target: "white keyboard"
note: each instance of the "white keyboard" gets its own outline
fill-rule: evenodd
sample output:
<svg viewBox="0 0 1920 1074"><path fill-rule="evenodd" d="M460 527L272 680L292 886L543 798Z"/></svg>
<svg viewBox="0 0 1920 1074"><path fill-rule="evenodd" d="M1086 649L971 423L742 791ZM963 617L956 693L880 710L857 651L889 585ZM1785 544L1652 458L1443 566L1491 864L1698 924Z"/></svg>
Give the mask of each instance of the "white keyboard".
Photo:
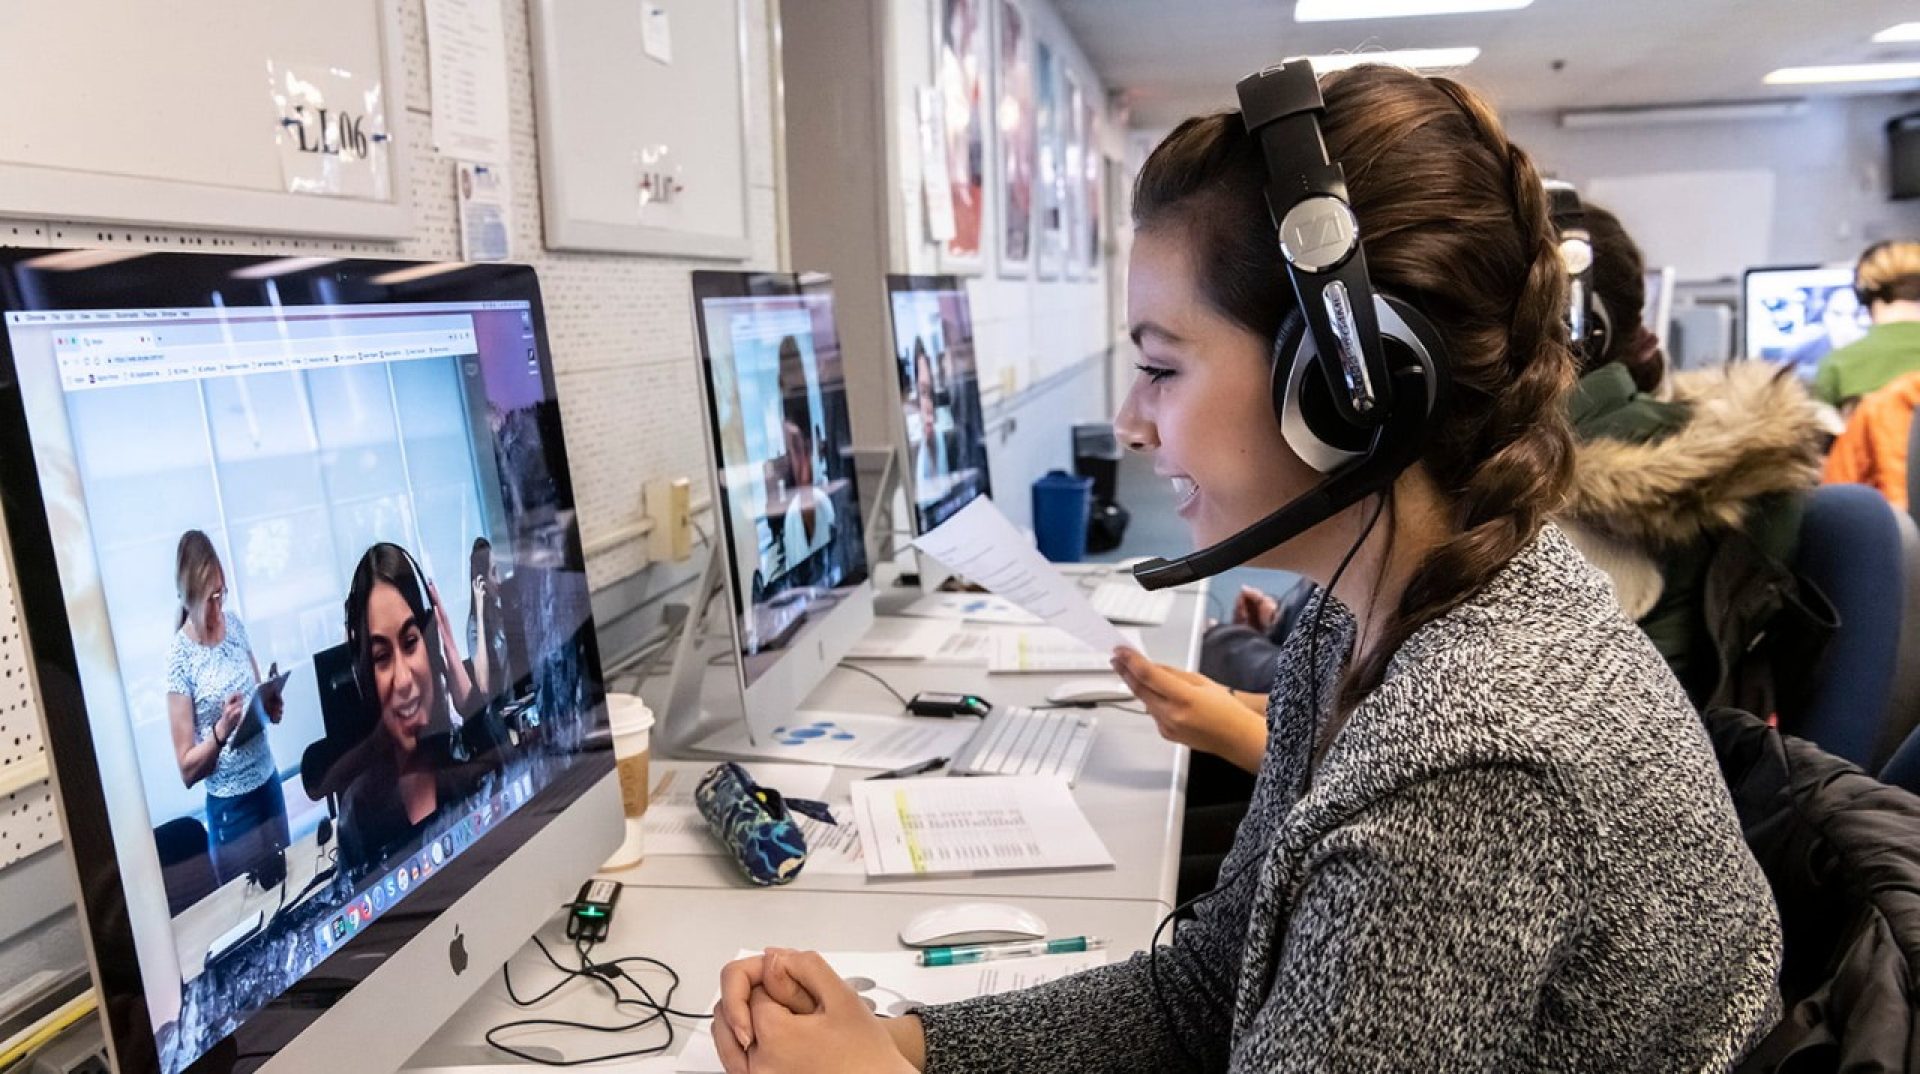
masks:
<svg viewBox="0 0 1920 1074"><path fill-rule="evenodd" d="M1058 775L1073 783L1084 765L1096 733L1097 720L1080 709L1036 710L1028 707L997 705L955 759L949 770L960 775Z"/></svg>
<svg viewBox="0 0 1920 1074"><path fill-rule="evenodd" d="M1094 609L1105 618L1114 622L1157 626L1165 623L1171 615L1175 594L1169 591L1148 591L1132 581L1102 582L1092 590L1090 601Z"/></svg>

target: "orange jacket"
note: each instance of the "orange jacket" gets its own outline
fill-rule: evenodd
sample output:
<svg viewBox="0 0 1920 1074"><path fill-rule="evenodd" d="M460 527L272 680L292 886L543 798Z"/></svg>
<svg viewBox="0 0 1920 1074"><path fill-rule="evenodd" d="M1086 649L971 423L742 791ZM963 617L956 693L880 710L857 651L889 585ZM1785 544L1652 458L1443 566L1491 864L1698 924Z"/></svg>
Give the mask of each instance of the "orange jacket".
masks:
<svg viewBox="0 0 1920 1074"><path fill-rule="evenodd" d="M1858 483L1878 488L1897 508L1908 508L1907 464L1909 439L1916 408L1920 406L1920 373L1910 373L1895 379L1886 386L1864 397L1849 419L1846 428L1833 445L1825 466L1823 480L1827 483Z"/></svg>

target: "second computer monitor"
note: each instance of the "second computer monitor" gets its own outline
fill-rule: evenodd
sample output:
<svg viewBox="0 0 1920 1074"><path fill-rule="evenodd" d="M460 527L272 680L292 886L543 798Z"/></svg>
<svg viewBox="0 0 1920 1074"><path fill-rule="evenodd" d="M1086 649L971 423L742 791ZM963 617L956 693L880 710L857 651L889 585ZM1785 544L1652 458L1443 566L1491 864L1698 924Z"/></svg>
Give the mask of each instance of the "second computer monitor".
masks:
<svg viewBox="0 0 1920 1074"><path fill-rule="evenodd" d="M916 533L925 533L940 524L978 496L991 495L986 446L970 309L965 289L955 276L888 276L895 358L905 417L908 485L913 501Z"/></svg>
<svg viewBox="0 0 1920 1074"><path fill-rule="evenodd" d="M830 284L825 278L766 273L694 272L693 279L710 435L713 447L745 706L750 720L760 729L787 715L872 623L872 608L845 383Z"/></svg>
<svg viewBox="0 0 1920 1074"><path fill-rule="evenodd" d="M1811 378L1824 355L1863 336L1867 326L1866 313L1853 290L1853 270L1844 266L1802 266L1748 269L1744 277L1742 312L1746 357L1788 364L1804 377Z"/></svg>

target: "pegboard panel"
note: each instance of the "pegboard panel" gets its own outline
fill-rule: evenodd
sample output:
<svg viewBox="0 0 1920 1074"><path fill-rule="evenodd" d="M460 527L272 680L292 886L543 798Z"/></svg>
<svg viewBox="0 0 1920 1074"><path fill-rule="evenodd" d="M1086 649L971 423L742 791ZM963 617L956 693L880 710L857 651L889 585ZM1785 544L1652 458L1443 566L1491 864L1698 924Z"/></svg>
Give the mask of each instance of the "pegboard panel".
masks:
<svg viewBox="0 0 1920 1074"><path fill-rule="evenodd" d="M511 130L510 170L515 257L539 271L583 541L597 552L587 558L589 581L598 590L647 566L645 537L609 541L606 536L636 532L645 481L658 475L694 477L696 502L705 499L704 419L698 404L689 271L712 263L640 255L551 253L544 249L526 0L502 0ZM417 142L408 164L412 234L398 244L128 227L8 218L0 194L0 245L74 246L454 260L461 256L452 160L430 150L431 103L425 13L422 0L386 0L399 6L410 132ZM746 9L750 268L778 268L778 216L772 129L771 3L754 0ZM0 866L59 838L50 793L43 784L0 799ZM31 735L8 729L0 740L0 755L12 749L15 734L32 757L40 757L36 714L7 700L18 687L0 673L0 729L24 725ZM17 665L22 655L10 621L0 642L0 668ZM17 614L4 568L0 566L0 622Z"/></svg>
<svg viewBox="0 0 1920 1074"><path fill-rule="evenodd" d="M32 700L25 647L22 642L10 576L0 568L0 656L0 782L11 786L19 773L45 770L38 714ZM52 790L43 776L26 787L0 797L0 868L54 843L60 835L54 818Z"/></svg>

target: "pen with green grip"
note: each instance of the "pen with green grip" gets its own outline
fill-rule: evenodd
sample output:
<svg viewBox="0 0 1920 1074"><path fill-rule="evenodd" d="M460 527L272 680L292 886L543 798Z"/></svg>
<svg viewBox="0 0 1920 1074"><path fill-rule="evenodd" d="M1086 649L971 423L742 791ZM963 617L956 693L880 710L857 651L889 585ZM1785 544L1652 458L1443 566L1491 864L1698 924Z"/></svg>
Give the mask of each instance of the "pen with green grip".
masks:
<svg viewBox="0 0 1920 1074"><path fill-rule="evenodd" d="M1104 949L1105 941L1099 937L1077 936L1050 940L931 947L920 951L917 960L920 965L928 967L962 965L1008 958L1040 956Z"/></svg>

